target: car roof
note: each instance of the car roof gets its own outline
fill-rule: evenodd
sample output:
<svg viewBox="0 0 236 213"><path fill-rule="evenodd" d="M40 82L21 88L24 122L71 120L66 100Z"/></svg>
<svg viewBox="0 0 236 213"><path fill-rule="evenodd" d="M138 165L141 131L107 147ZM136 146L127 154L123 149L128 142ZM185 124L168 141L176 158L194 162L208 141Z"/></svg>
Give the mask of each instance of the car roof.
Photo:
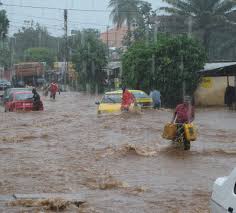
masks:
<svg viewBox="0 0 236 213"><path fill-rule="evenodd" d="M32 94L32 92L28 91L17 91L12 93L15 95L16 94Z"/></svg>
<svg viewBox="0 0 236 213"><path fill-rule="evenodd" d="M111 95L122 94L122 90L115 90L117 91L106 92L105 95ZM140 90L132 90L128 89L128 91L130 91L132 93L140 92L145 93L144 91Z"/></svg>
<svg viewBox="0 0 236 213"><path fill-rule="evenodd" d="M16 90L21 91L31 91L33 89L31 88L10 88L7 90L14 91L18 91Z"/></svg>

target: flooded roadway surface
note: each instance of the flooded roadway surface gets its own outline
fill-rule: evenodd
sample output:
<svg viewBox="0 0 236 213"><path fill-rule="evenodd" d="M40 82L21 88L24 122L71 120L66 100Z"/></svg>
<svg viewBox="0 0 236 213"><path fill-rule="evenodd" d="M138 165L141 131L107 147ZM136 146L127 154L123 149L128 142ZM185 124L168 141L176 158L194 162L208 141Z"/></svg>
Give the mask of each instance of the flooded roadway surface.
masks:
<svg viewBox="0 0 236 213"><path fill-rule="evenodd" d="M4 113L2 107L0 114L1 118L0 135L0 189L1 195L7 195L17 193L82 193L87 203L80 208L68 209L64 212L90 212L139 213L143 212L164 213L168 212L181 213L209 212L209 201L213 183L217 177L229 174L236 165L236 114L223 109L198 110L196 114L196 121L200 135L197 142L193 143L190 151L185 152L180 148L167 141L163 140L161 136L164 124L171 120L172 114L169 110L154 111L150 110L137 114L129 114L97 116L95 103L96 97L75 93L62 93L55 102L45 98L45 112L23 113ZM42 208L27 208L20 206L14 206L1 202L0 212L39 212Z"/></svg>

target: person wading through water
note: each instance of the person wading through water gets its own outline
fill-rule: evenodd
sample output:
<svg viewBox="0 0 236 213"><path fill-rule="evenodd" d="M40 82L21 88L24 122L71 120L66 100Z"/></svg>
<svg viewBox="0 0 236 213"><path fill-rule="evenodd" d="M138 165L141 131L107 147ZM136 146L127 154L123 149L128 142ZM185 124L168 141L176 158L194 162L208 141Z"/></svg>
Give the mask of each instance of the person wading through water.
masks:
<svg viewBox="0 0 236 213"><path fill-rule="evenodd" d="M128 91L129 90L125 88L127 87L123 87L122 99L121 110L124 111L128 112L130 109L131 103L132 105L135 101L135 99L132 93Z"/></svg>
<svg viewBox="0 0 236 213"><path fill-rule="evenodd" d="M191 103L192 101L191 97L189 96L185 96L184 99L183 103L178 105L175 110L171 124L172 123L176 123L177 127L177 132L175 141L179 141L178 140L184 132L184 124L193 122L193 121L195 117L195 112L194 108Z"/></svg>
<svg viewBox="0 0 236 213"><path fill-rule="evenodd" d="M32 91L33 95L33 110L35 111L39 111L41 109L42 105L42 103L40 99L40 96L34 87Z"/></svg>
<svg viewBox="0 0 236 213"><path fill-rule="evenodd" d="M50 98L53 98L55 101L56 93L59 92L60 93L58 85L55 81L53 81L50 86Z"/></svg>

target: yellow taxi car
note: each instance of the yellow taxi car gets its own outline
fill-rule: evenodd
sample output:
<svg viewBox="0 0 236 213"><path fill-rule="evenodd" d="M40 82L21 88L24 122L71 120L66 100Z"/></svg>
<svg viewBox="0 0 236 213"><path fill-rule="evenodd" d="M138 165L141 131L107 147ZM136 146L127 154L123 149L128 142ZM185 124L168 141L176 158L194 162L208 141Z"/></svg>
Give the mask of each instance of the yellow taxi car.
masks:
<svg viewBox="0 0 236 213"><path fill-rule="evenodd" d="M116 90L118 91L109 92L105 93L105 94L102 99L101 102L96 102L97 106L98 104L98 108L97 110L98 114L103 113L109 113L120 112L121 110L122 94L122 90ZM140 90L128 90L134 95L136 104L137 104L142 108L151 108L152 106L152 98L150 97L144 92Z"/></svg>

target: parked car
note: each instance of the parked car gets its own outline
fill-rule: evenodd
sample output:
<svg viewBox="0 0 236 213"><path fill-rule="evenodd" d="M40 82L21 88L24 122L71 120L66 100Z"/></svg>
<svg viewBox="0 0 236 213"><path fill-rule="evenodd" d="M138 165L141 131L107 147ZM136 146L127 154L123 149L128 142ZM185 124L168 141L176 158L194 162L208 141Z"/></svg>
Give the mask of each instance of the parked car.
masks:
<svg viewBox="0 0 236 213"><path fill-rule="evenodd" d="M2 101L1 101L4 106L7 101L8 101L10 94L18 91L20 92L21 91L32 91L32 88L7 88L4 92L2 97Z"/></svg>
<svg viewBox="0 0 236 213"><path fill-rule="evenodd" d="M153 101L151 97L147 95L144 91L138 90L130 90L130 92L134 95L136 102L137 103L143 108L151 108L153 105Z"/></svg>
<svg viewBox="0 0 236 213"><path fill-rule="evenodd" d="M32 92L28 91L23 91L19 92L19 91L10 94L9 99L5 104L5 112L22 111L30 111L34 110L33 107L33 96ZM43 109L43 103L40 109L41 112Z"/></svg>
<svg viewBox="0 0 236 213"><path fill-rule="evenodd" d="M6 80L0 80L0 96L3 96L3 94L6 89L11 87L11 82L10 82Z"/></svg>
<svg viewBox="0 0 236 213"><path fill-rule="evenodd" d="M96 103L98 106L97 112L98 114L103 113L109 113L120 112L121 110L121 94L119 93L105 93L101 101Z"/></svg>
<svg viewBox="0 0 236 213"><path fill-rule="evenodd" d="M11 82L6 80L0 80L0 88L6 89L5 88L11 87Z"/></svg>
<svg viewBox="0 0 236 213"><path fill-rule="evenodd" d="M38 78L36 81L38 86L41 86L45 84L46 82L47 81L43 78Z"/></svg>
<svg viewBox="0 0 236 213"><path fill-rule="evenodd" d="M122 94L122 90L117 90L119 91L108 92L104 95L101 101L96 103L98 106L97 112L100 113L109 113L120 112L121 110ZM140 108L151 108L152 106L152 98L151 98L144 92L140 90L128 90L134 95L136 103L142 107Z"/></svg>
<svg viewBox="0 0 236 213"><path fill-rule="evenodd" d="M214 213L236 213L236 167L231 174L229 176L223 177L218 178L215 182L213 187L213 191L211 201L211 212Z"/></svg>
<svg viewBox="0 0 236 213"><path fill-rule="evenodd" d="M25 87L25 82L21 80L20 80L18 81L17 81L15 86L18 87Z"/></svg>

